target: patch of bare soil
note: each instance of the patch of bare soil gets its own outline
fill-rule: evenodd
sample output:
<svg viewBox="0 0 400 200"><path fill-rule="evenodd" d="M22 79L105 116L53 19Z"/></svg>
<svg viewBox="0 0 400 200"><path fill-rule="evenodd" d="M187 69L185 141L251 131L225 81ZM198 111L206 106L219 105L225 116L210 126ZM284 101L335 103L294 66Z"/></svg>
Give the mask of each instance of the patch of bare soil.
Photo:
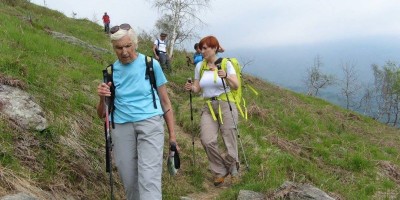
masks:
<svg viewBox="0 0 400 200"><path fill-rule="evenodd" d="M27 87L25 83L23 81L6 76L5 75L0 73L0 84L8 85L10 86L17 87L23 90Z"/></svg>
<svg viewBox="0 0 400 200"><path fill-rule="evenodd" d="M196 193L190 194L187 196L192 200L213 200L217 198L224 190L228 188L232 185L231 180L229 175L228 177L226 177L225 181L222 186L216 187L213 185L213 181L211 177L206 179L207 180L203 183L203 187L204 187L206 191L200 193Z"/></svg>
<svg viewBox="0 0 400 200"><path fill-rule="evenodd" d="M393 164L389 161L380 161L378 164L381 169L383 173L384 174L400 186L400 168L394 164Z"/></svg>
<svg viewBox="0 0 400 200"><path fill-rule="evenodd" d="M203 187L207 189L206 190L205 192L191 194L187 196L192 200L211 200L216 199L223 190L227 188L225 186L216 188L218 187L213 186L211 182L207 183L204 183Z"/></svg>

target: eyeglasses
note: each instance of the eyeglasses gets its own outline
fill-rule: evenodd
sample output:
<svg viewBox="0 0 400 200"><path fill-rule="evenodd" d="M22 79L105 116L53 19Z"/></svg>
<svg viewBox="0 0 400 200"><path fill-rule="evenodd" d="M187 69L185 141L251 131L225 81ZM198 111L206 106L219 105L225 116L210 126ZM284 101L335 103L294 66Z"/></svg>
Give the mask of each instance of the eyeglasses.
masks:
<svg viewBox="0 0 400 200"><path fill-rule="evenodd" d="M115 26L110 29L110 33L113 34L120 30L120 29L127 30L131 29L131 26L129 24L125 23L118 26Z"/></svg>

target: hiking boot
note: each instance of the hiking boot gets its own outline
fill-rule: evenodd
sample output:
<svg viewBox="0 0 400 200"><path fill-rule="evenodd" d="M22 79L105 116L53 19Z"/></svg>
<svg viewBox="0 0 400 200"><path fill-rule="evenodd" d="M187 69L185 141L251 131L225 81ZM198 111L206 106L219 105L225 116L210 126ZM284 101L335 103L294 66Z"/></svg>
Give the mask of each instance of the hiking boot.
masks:
<svg viewBox="0 0 400 200"><path fill-rule="evenodd" d="M214 186L217 186L215 187L221 186L224 182L225 177L216 177L218 178L214 179Z"/></svg>
<svg viewBox="0 0 400 200"><path fill-rule="evenodd" d="M231 174L231 184L233 185L238 184L240 180L239 175L239 173L235 173L237 174Z"/></svg>
<svg viewBox="0 0 400 200"><path fill-rule="evenodd" d="M223 176L219 176L214 179L214 186L219 187L217 186L221 186L224 182L225 178L230 174L228 173Z"/></svg>
<svg viewBox="0 0 400 200"><path fill-rule="evenodd" d="M231 184L237 184L239 181L239 173L237 169L237 166L236 165L232 165L229 171L230 171L231 177Z"/></svg>
<svg viewBox="0 0 400 200"><path fill-rule="evenodd" d="M233 176L235 176L239 174L237 165L235 164L233 165L229 168L229 173Z"/></svg>

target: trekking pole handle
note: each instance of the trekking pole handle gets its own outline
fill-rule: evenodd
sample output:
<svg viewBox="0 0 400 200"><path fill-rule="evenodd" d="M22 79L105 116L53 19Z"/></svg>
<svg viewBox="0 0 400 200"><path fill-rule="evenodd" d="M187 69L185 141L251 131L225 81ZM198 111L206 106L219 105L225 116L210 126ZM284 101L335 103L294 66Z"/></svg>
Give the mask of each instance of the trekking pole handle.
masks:
<svg viewBox="0 0 400 200"><path fill-rule="evenodd" d="M102 71L103 73L103 83L107 84L113 80L108 80L110 79L109 75L108 68ZM105 100L107 105L109 104L110 98L108 97L104 97Z"/></svg>
<svg viewBox="0 0 400 200"><path fill-rule="evenodd" d="M190 76L188 79L187 77L187 82L190 83L192 83L192 78Z"/></svg>

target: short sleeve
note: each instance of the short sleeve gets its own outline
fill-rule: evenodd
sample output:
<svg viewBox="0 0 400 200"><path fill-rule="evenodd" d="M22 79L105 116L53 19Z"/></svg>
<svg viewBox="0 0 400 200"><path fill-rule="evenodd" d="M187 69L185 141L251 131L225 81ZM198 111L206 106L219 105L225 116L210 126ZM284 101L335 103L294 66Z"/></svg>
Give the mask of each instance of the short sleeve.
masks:
<svg viewBox="0 0 400 200"><path fill-rule="evenodd" d="M194 79L200 80L200 69L203 63L203 61L202 61L198 63L197 64L195 70Z"/></svg>
<svg viewBox="0 0 400 200"><path fill-rule="evenodd" d="M156 59L153 59L153 67L155 75L156 83L157 87L158 87L168 82L165 76L159 63Z"/></svg>
<svg viewBox="0 0 400 200"><path fill-rule="evenodd" d="M235 74L236 76L236 72L235 69L230 61L227 61L227 74L229 75L231 75Z"/></svg>

